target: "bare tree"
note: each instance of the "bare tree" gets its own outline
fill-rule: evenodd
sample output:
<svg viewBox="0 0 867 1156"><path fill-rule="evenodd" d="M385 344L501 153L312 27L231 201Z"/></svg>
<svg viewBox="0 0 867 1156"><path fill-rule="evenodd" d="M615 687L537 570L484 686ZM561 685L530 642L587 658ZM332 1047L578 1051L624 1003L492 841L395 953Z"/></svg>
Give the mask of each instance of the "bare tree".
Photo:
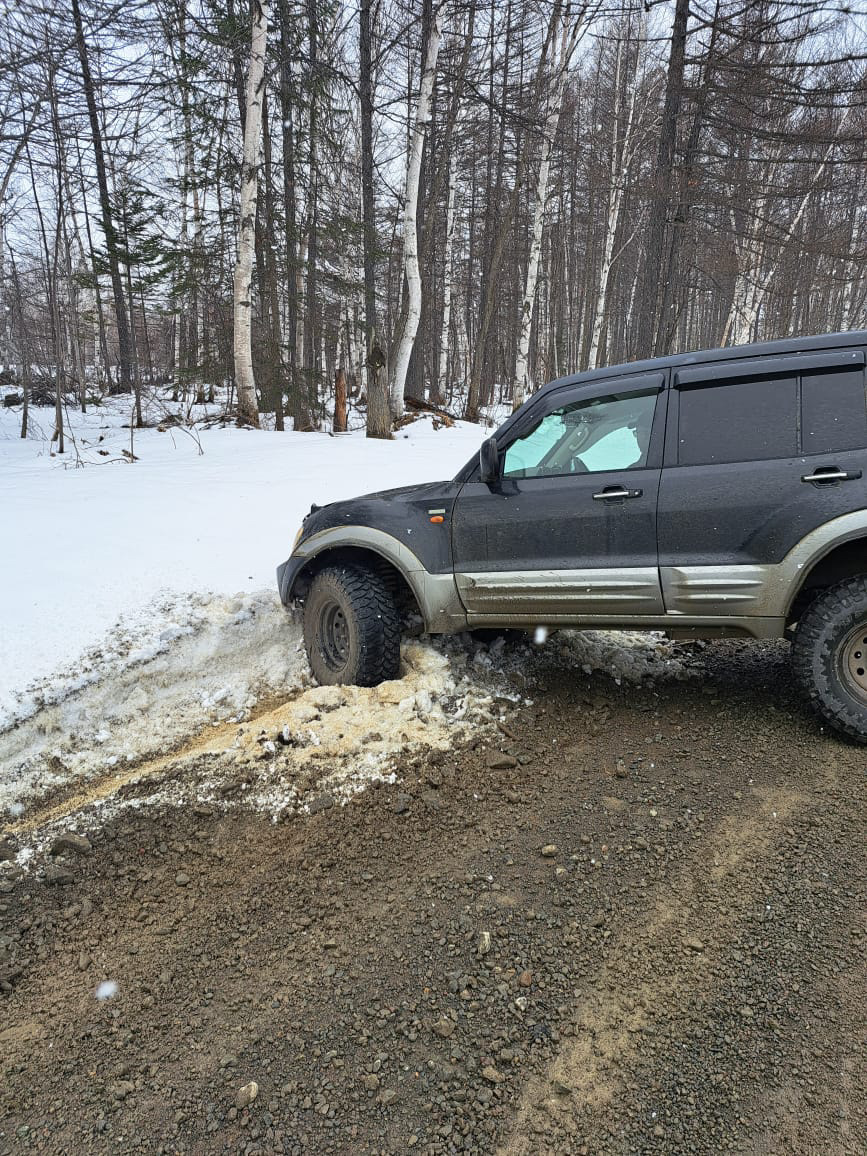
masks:
<svg viewBox="0 0 867 1156"><path fill-rule="evenodd" d="M252 274L254 258L259 159L265 62L269 8L268 0L253 0L252 34L246 90L246 105L237 256L234 277L234 360L236 385L238 393L238 422L258 426L259 417L252 358Z"/></svg>
<svg viewBox="0 0 867 1156"><path fill-rule="evenodd" d="M425 136L430 119L431 102L445 13L444 4L440 3L434 12L421 79L415 123L408 156L404 201L403 225L404 268L408 292L408 309L402 331L398 334L394 359L389 385L389 401L392 414L395 418L402 416L404 408L404 392L409 364L421 316L422 302L422 287L418 256L417 210L420 173Z"/></svg>

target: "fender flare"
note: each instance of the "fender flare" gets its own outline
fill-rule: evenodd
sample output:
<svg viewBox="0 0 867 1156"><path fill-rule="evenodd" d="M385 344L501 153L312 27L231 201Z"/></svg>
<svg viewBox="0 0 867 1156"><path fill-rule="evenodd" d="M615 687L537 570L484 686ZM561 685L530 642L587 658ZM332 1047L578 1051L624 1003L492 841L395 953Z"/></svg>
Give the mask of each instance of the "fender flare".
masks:
<svg viewBox="0 0 867 1156"><path fill-rule="evenodd" d="M429 632L447 632L466 627L467 618L459 599L453 573L431 574L412 550L394 536L376 528L362 525L335 526L321 531L301 541L285 566L291 568L284 587L281 577L281 597L285 605L292 600L297 579L309 563L327 551L344 548L364 550L376 554L396 569L412 592Z"/></svg>

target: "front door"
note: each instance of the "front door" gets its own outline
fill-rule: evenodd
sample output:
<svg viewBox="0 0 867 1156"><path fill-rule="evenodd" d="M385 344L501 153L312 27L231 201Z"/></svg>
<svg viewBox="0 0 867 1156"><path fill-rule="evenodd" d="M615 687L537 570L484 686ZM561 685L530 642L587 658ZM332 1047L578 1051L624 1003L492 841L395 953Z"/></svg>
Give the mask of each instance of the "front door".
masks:
<svg viewBox="0 0 867 1156"><path fill-rule="evenodd" d="M646 373L613 378L590 386L565 387L540 397L499 447L503 476L494 484L469 479L458 496L453 514L453 550L457 587L471 623L530 625L639 615L654 616L663 613L656 544L656 516L665 416L664 374Z"/></svg>

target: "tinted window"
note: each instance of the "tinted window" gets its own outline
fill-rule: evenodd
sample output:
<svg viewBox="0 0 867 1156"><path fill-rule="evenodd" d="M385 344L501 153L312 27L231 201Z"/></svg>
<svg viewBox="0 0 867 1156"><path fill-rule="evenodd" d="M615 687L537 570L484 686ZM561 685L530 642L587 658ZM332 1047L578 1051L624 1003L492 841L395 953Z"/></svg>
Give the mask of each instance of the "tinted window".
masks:
<svg viewBox="0 0 867 1156"><path fill-rule="evenodd" d="M509 446L505 453L504 476L512 478L550 476L640 468L646 463L656 401L658 391L627 396L616 395L571 403L543 416L533 428Z"/></svg>
<svg viewBox="0 0 867 1156"><path fill-rule="evenodd" d="M797 379L793 377L757 381L731 382L724 385L680 389L678 462L687 465L707 464L794 457L798 455L797 418Z"/></svg>
<svg viewBox="0 0 867 1156"><path fill-rule="evenodd" d="M806 454L819 454L867 447L867 399L864 370L860 368L851 370L816 372L802 375L802 451Z"/></svg>

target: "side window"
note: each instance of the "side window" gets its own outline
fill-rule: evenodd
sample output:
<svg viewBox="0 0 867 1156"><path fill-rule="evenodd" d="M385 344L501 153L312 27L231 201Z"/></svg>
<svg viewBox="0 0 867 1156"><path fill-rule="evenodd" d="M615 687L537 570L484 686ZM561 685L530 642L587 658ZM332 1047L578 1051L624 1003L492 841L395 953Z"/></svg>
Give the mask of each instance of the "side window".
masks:
<svg viewBox="0 0 867 1156"><path fill-rule="evenodd" d="M658 391L654 391L628 395L616 395L573 402L543 416L534 428L511 444L505 452L504 478L522 478L623 470L643 467L646 463Z"/></svg>
<svg viewBox="0 0 867 1156"><path fill-rule="evenodd" d="M804 454L820 454L867 448L867 394L864 369L860 367L856 369L819 371L803 374L801 380L801 414L802 446Z"/></svg>
<svg viewBox="0 0 867 1156"><path fill-rule="evenodd" d="M681 465L716 464L798 456L798 399L797 378L793 376L755 381L728 382L722 385L681 387L679 401L678 460Z"/></svg>

